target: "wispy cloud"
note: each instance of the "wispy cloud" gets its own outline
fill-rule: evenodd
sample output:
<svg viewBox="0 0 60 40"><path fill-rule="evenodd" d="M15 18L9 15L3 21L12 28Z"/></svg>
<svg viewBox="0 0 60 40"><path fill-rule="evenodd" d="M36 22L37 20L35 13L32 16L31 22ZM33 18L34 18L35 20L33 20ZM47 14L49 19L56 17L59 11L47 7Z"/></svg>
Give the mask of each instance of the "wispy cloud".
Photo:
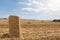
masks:
<svg viewBox="0 0 60 40"><path fill-rule="evenodd" d="M60 0L49 0L47 3L48 8L52 10L53 11L60 10Z"/></svg>
<svg viewBox="0 0 60 40"><path fill-rule="evenodd" d="M39 9L31 8L22 8L22 10L33 12L39 12Z"/></svg>
<svg viewBox="0 0 60 40"><path fill-rule="evenodd" d="M18 4L26 5L30 6L28 5L32 5L32 2L31 4L29 0L29 3L25 2L18 2Z"/></svg>
<svg viewBox="0 0 60 40"><path fill-rule="evenodd" d="M39 17L39 18L42 17L44 19L45 18L49 19L50 18L51 19L59 18L60 17L60 0L30 0L28 2L18 2L18 4L21 4L27 7L22 7L22 9L21 9L22 11L31 12L33 13L35 12L35 13L39 13L40 16L36 16ZM40 14L41 13L41 15ZM37 15L38 15L38 14ZM43 15L42 14L43 14ZM42 16L41 15L42 15Z"/></svg>
<svg viewBox="0 0 60 40"><path fill-rule="evenodd" d="M60 10L60 0L48 0L44 2L44 3L38 0L29 0L29 2L28 3L24 2L19 2L19 4L22 4L30 6L31 7L21 8L27 11L31 11L40 12L42 10L50 10L55 11L56 10Z"/></svg>

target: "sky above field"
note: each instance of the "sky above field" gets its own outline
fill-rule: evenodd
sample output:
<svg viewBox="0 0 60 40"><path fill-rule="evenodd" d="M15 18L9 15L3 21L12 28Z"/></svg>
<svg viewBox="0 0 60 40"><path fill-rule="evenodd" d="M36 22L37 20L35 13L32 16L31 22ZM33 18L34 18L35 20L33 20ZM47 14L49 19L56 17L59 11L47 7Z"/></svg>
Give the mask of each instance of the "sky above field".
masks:
<svg viewBox="0 0 60 40"><path fill-rule="evenodd" d="M60 0L0 0L0 16L1 18L5 18L9 16L10 15L16 15L20 17L22 19L29 19L42 20L49 20L56 19L60 19Z"/></svg>

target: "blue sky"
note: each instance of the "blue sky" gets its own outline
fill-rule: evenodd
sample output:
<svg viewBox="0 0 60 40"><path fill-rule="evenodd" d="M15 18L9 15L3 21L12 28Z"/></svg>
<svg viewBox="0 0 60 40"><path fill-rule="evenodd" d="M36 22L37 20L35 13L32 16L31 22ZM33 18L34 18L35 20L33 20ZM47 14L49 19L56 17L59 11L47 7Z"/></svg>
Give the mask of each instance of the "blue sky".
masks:
<svg viewBox="0 0 60 40"><path fill-rule="evenodd" d="M20 17L22 19L29 19L42 20L49 20L56 19L60 19L60 0L0 0L0 18L5 18L9 16L10 15L16 15Z"/></svg>

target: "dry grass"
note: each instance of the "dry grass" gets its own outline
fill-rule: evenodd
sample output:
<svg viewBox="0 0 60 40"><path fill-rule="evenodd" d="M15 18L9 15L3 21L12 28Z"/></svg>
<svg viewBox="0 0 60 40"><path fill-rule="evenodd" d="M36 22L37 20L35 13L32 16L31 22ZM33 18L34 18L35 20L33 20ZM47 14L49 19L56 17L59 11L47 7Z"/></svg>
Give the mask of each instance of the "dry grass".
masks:
<svg viewBox="0 0 60 40"><path fill-rule="evenodd" d="M21 30L20 31L21 31L21 38L25 40L60 40L59 37L60 37L60 22L52 22L47 20L22 20L20 22L21 23ZM8 26L9 24L8 24L8 20L7 20L6 19L4 20L2 19L2 20L0 20L0 30L3 30L3 31L0 31L0 33L4 31L5 33L8 30L9 26ZM4 31L5 29L6 31ZM7 30L6 29L7 29ZM18 30L17 31L18 31ZM58 36L59 35L59 36Z"/></svg>

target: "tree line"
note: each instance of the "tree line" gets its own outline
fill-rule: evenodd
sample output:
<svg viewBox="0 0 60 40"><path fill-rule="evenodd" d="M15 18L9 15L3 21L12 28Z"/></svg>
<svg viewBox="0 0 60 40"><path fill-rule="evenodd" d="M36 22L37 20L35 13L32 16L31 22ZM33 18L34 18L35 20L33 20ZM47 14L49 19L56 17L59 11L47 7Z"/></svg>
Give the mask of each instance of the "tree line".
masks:
<svg viewBox="0 0 60 40"><path fill-rule="evenodd" d="M56 20L58 19L54 19L53 22L60 22L60 19Z"/></svg>

